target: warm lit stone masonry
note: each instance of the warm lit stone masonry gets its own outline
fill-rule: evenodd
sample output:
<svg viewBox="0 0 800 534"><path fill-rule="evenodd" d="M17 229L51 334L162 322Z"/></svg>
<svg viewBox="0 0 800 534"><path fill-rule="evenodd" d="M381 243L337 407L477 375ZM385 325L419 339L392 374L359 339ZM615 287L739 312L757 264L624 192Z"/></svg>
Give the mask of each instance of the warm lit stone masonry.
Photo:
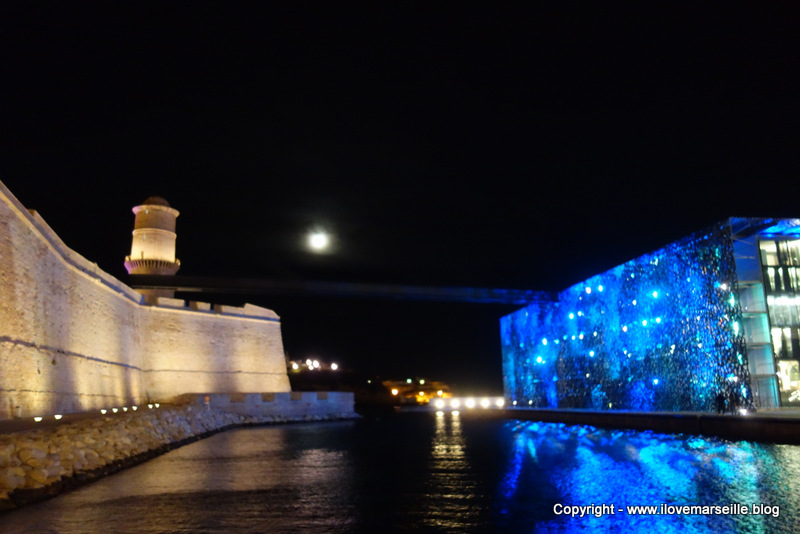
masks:
<svg viewBox="0 0 800 534"><path fill-rule="evenodd" d="M168 450L172 446L233 426L294 421L324 420L353 418L353 413L337 415L309 415L291 418L275 416L246 416L195 406L162 407L158 409L124 413L88 419L51 428L0 435L0 509L11 508L19 504L17 497L27 493L34 499L39 497L38 493L58 493L42 491L50 487L56 488L69 480L79 484L84 479L92 479L107 473L104 468L113 467L112 473L137 457L143 459Z"/></svg>

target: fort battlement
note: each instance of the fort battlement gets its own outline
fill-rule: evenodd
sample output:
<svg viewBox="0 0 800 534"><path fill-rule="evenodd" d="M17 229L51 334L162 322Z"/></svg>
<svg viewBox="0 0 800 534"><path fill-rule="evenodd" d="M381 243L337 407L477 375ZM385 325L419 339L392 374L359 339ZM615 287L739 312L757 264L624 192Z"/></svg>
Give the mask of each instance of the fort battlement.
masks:
<svg viewBox="0 0 800 534"><path fill-rule="evenodd" d="M147 305L143 296L67 247L37 212L26 209L0 181L0 370L0 420L63 413L72 413L110 407L145 403L149 399L167 402L191 392L289 392L279 318L273 311L248 304L242 307L218 306L156 296Z"/></svg>

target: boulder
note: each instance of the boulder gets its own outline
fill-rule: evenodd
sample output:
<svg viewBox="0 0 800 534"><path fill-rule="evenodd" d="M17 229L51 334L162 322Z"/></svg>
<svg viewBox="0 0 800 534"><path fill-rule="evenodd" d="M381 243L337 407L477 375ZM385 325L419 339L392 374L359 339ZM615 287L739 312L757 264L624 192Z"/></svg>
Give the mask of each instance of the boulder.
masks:
<svg viewBox="0 0 800 534"><path fill-rule="evenodd" d="M20 488L24 486L26 478L26 472L20 467L0 467L0 491L5 492L11 492L18 488Z"/></svg>
<svg viewBox="0 0 800 534"><path fill-rule="evenodd" d="M26 472L26 479L24 487L29 488L36 488L43 487L47 484L48 474L46 470L39 468L35 468L37 469L32 469Z"/></svg>

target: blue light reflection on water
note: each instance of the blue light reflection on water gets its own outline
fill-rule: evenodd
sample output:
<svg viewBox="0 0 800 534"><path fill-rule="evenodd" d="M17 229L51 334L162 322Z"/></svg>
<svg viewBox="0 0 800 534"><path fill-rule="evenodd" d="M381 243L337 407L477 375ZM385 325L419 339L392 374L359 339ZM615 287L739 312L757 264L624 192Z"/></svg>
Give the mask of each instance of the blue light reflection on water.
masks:
<svg viewBox="0 0 800 534"><path fill-rule="evenodd" d="M602 430L587 426L567 426L560 423L505 423L515 436L506 475L498 492L500 517L498 526L514 529L523 528L526 520L524 509L531 504L532 496L543 493L549 501L549 517L539 515L525 530L536 532L581 532L594 531L617 532L737 532L741 533L794 532L800 523L798 508L800 504L800 447L784 445L765 445L643 432ZM613 515L577 517L557 516L551 511L555 503L571 505L614 504L615 508L631 505L694 505L767 504L780 506L780 516L764 515L632 515L618 511Z"/></svg>

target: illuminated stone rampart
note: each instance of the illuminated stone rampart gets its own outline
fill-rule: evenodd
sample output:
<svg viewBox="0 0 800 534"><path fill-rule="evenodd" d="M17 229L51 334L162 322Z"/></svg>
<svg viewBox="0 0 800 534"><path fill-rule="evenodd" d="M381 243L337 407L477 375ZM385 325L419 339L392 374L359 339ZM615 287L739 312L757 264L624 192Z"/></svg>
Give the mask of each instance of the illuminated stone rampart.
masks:
<svg viewBox="0 0 800 534"><path fill-rule="evenodd" d="M142 296L67 247L37 213L26 210L0 181L0 419L84 411L98 408L143 403L149 398L165 402L184 393L256 391L289 392L278 316L271 311L253 306L216 308L160 298L157 306L146 306Z"/></svg>

